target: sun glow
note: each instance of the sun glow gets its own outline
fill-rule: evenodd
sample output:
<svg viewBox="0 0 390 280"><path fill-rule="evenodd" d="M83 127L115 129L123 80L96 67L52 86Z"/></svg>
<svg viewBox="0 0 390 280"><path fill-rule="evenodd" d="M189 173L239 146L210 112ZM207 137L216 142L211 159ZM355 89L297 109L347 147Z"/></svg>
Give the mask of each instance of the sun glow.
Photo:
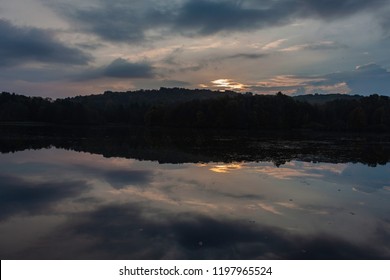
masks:
<svg viewBox="0 0 390 280"><path fill-rule="evenodd" d="M226 89L233 90L241 90L247 87L244 84L236 82L231 79L217 79L210 82L214 85L213 86Z"/></svg>

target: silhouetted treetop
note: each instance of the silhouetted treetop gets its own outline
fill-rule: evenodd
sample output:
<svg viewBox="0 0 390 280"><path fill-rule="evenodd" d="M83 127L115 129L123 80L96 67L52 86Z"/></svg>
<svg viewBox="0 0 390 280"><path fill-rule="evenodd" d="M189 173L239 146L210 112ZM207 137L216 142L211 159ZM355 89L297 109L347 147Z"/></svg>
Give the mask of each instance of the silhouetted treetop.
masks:
<svg viewBox="0 0 390 280"><path fill-rule="evenodd" d="M64 124L106 124L110 123L132 125L170 127L275 130L304 129L340 131L365 131L390 132L390 101L388 96L371 95L367 97L336 94L330 95L311 95L291 97L279 92L275 95L257 95L249 93L241 94L230 91L221 92L204 89L161 88L157 90L143 90L124 92L114 92L108 91L100 95L78 96L55 100L12 94L4 92L0 94L0 121L13 122L40 122Z"/></svg>

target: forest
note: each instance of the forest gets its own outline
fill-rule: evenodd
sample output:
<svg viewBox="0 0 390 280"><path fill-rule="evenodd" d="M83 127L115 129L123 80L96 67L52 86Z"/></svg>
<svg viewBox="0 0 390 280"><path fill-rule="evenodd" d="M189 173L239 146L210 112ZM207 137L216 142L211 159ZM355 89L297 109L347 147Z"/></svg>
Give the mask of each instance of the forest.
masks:
<svg viewBox="0 0 390 280"><path fill-rule="evenodd" d="M88 125L95 125L118 124L154 127L193 128L247 129L254 130L293 130L297 129L322 131L355 132L390 132L390 97L374 94L369 96L345 95L338 94L328 95L322 95L318 94L292 97L279 92L274 95L257 95L250 93L243 94L230 91L214 91L203 89L161 88L157 90L143 90L124 92L114 92L108 91L103 94L71 97L53 100L48 98L32 97L5 92L0 93L0 122L6 123L19 122L35 122L53 124Z"/></svg>

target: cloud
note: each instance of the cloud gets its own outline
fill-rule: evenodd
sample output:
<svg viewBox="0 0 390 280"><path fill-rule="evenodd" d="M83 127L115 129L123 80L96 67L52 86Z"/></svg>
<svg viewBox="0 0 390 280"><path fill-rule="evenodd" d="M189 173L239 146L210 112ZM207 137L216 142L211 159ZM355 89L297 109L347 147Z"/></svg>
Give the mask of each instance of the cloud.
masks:
<svg viewBox="0 0 390 280"><path fill-rule="evenodd" d="M213 87L222 88L220 89L227 90L242 90L246 88L246 85L243 84L235 81L231 79L219 79L211 81Z"/></svg>
<svg viewBox="0 0 390 280"><path fill-rule="evenodd" d="M30 27L18 27L3 19L0 19L0 37L2 42L0 45L0 65L13 66L30 62L54 63L65 64L85 65L92 60L91 56L76 48L69 47L56 39L53 31Z"/></svg>
<svg viewBox="0 0 390 280"><path fill-rule="evenodd" d="M167 2L149 0L143 1L117 1L99 0L94 6L86 7L81 7L74 4L60 4L52 5L57 12L63 16L74 26L83 32L92 33L106 40L116 42L138 43L147 40L150 36L149 31L153 30L154 36L163 38L167 36L179 33L185 36L205 36L223 32L239 31L238 32L255 30L264 28L289 24L294 20L308 18L312 19L333 20L341 19L360 12L376 11L386 5L386 1L380 0L367 1L363 0L333 0L329 1L323 0L312 1L308 0L295 1L291 0L275 0L257 1L245 0L241 1L231 0L188 0ZM274 47L283 42L279 40L268 46L270 48Z"/></svg>
<svg viewBox="0 0 390 280"><path fill-rule="evenodd" d="M133 63L121 58L118 58L110 63L103 71L104 76L108 77L121 78L151 78L154 76L153 71L153 67L146 62L139 62Z"/></svg>
<svg viewBox="0 0 390 280"><path fill-rule="evenodd" d="M11 81L25 81L29 82L38 83L48 82L62 80L66 79L66 76L71 74L72 69L64 69L64 67L59 68L54 65L49 65L42 67L24 66L14 67L10 67L2 69L2 72L0 77L0 81L4 84Z"/></svg>
<svg viewBox="0 0 390 280"><path fill-rule="evenodd" d="M246 87L249 91L260 93L274 93L278 91L281 91L287 94L307 94L319 92L320 93L344 93L366 95L376 93L388 96L390 87L390 72L386 69L376 64L372 63L358 66L353 70L333 73L322 75L305 76L293 75L286 75L276 76L268 80L259 82L255 84L247 84Z"/></svg>
<svg viewBox="0 0 390 280"><path fill-rule="evenodd" d="M214 34L223 31L246 31L287 24L296 19L312 18L316 19L331 20L341 19L348 16L361 12L374 11L386 5L386 1L382 0L367 1L363 0L358 0L354 1L348 0L319 0L315 1L307 0L296 1L294 0L258 1L235 1L231 0L221 1L190 0L185 2L182 7L178 10L178 15L175 19L175 27L184 31L193 31L199 35L205 35Z"/></svg>
<svg viewBox="0 0 390 280"><path fill-rule="evenodd" d="M274 41L267 44L262 47L262 50L270 50L278 48L283 42L287 41L287 39L281 39Z"/></svg>
<svg viewBox="0 0 390 280"><path fill-rule="evenodd" d="M241 2L233 1L217 1L191 0L185 2L183 6L178 10L178 15L174 21L174 28L180 30L184 33L190 34L207 35L214 34L223 31L236 31L251 30L268 26L275 25L287 22L289 17L287 13L281 11L282 16L275 14L272 15L272 8L256 9L244 7Z"/></svg>
<svg viewBox="0 0 390 280"><path fill-rule="evenodd" d="M388 36L390 35L390 10L388 10L380 16L380 23L382 27L383 31L387 37Z"/></svg>
<svg viewBox="0 0 390 280"><path fill-rule="evenodd" d="M360 12L365 11L376 10L386 5L387 4L385 0L375 0L371 1L359 0L318 0L314 1L310 0L302 0L298 2L301 6L301 9L306 11L306 15L311 14L311 17L315 17L318 16L324 19L334 19L351 15Z"/></svg>
<svg viewBox="0 0 390 280"><path fill-rule="evenodd" d="M94 34L108 41L117 42L137 43L145 39L145 32L152 27L159 26L159 12L153 2L149 0L145 1L136 0L131 2L121 0L113 2L106 0L98 0L92 5L81 5L69 3L62 3L50 4L55 11L70 21L75 28L80 31Z"/></svg>
<svg viewBox="0 0 390 280"><path fill-rule="evenodd" d="M129 79L147 78L151 78L155 77L154 68L150 63L145 61L141 62L131 62L123 58L119 58L114 60L109 64L103 67L87 69L82 73L78 73L75 75L73 75L75 80L86 80L102 78L106 77L110 78Z"/></svg>
<svg viewBox="0 0 390 280"><path fill-rule="evenodd" d="M249 91L252 91L257 93L261 93L272 94L281 91L286 94L294 94L297 90L308 87L312 82L318 81L322 81L324 79L321 77L303 77L292 75L280 75L271 78L267 80L256 83L255 84L247 85Z"/></svg>
<svg viewBox="0 0 390 280"><path fill-rule="evenodd" d="M348 71L330 74L323 76L323 81L321 82L313 83L313 85L325 85L341 83L345 83L350 89L352 94L360 94L367 95L375 93L382 94L389 94L390 84L390 72L386 69L374 63L369 64L357 66L353 71Z"/></svg>

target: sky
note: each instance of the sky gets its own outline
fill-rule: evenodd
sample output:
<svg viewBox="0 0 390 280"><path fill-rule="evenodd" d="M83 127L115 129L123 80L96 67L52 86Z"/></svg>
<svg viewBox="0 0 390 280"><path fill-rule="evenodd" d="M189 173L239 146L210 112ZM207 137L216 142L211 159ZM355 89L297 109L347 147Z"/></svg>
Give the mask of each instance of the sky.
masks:
<svg viewBox="0 0 390 280"><path fill-rule="evenodd" d="M205 88L216 90L230 90L263 94L273 94L279 91L289 95L320 93L336 93L370 95L374 93L390 96L390 1L383 0L177 0L0 0L0 90L28 95L54 98L102 93L107 90L120 91L166 87Z"/></svg>

